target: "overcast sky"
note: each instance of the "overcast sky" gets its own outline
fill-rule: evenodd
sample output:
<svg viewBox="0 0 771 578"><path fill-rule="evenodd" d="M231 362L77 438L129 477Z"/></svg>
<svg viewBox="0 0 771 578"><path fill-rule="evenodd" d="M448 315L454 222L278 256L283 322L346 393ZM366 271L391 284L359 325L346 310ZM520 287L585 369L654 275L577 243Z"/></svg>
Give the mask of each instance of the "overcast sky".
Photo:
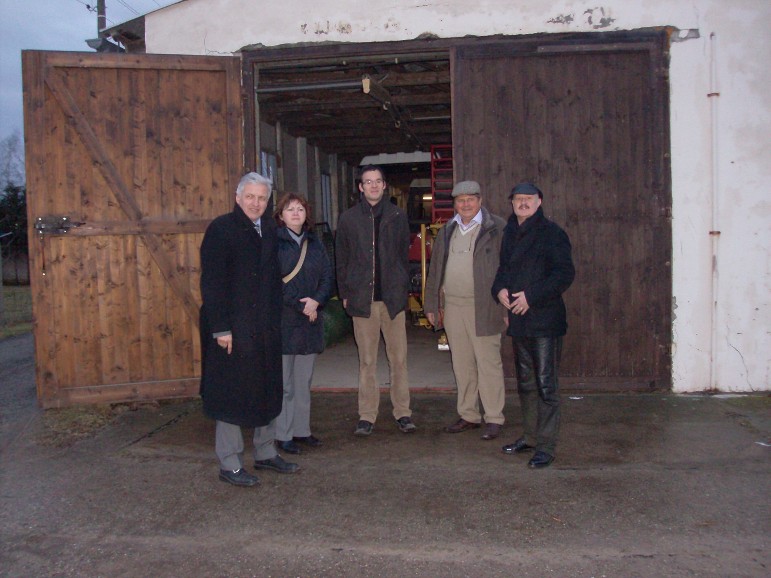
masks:
<svg viewBox="0 0 771 578"><path fill-rule="evenodd" d="M0 0L0 140L17 131L23 135L23 118L21 60L21 51L27 49L78 51L94 52L86 45L85 40L97 37L96 0ZM121 23L173 3L179 0L106 0L107 27Z"/></svg>

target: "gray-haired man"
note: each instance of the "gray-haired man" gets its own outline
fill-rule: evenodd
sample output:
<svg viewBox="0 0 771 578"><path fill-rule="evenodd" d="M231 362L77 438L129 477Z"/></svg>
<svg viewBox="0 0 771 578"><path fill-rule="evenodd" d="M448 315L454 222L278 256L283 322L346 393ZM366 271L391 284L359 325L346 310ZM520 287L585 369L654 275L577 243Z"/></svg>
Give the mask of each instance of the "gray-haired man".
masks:
<svg viewBox="0 0 771 578"><path fill-rule="evenodd" d="M298 469L298 465L285 462L277 453L274 444L274 420L281 410L283 394L281 320L282 286L278 258L275 224L271 218L262 218L269 203L272 184L270 180L256 173L247 173L240 181L236 191L234 211L214 219L207 228L201 247L201 291L203 302L200 314L200 333L202 352L202 374L200 390L205 414L216 420L215 450L220 462L220 480L239 486L255 486L259 481L243 468L243 440L241 427L254 428L254 448L255 468L291 473Z"/></svg>

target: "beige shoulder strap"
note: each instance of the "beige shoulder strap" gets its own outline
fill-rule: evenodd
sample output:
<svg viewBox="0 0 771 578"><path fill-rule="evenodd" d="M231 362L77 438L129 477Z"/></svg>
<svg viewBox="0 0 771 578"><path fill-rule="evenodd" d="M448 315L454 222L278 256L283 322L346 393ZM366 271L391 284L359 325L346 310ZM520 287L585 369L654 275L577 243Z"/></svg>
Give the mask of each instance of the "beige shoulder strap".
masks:
<svg viewBox="0 0 771 578"><path fill-rule="evenodd" d="M304 239L302 244L300 256L297 263L292 271L288 274L282 278L283 283L287 283L293 279L297 274L301 268L303 264L306 255L308 242L307 238Z"/></svg>

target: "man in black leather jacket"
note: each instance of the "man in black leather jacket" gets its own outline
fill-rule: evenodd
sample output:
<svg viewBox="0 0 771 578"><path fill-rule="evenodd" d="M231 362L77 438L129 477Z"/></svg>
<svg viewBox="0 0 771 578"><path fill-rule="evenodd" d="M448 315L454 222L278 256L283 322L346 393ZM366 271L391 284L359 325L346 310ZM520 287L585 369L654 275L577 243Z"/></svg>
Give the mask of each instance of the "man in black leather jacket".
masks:
<svg viewBox="0 0 771 578"><path fill-rule="evenodd" d="M560 415L560 401L558 387L558 372L563 337L567 331L566 310L562 295L572 284L575 274L568 235L557 225L546 218L541 207L543 193L533 183L520 183L513 188L509 197L512 201L513 213L504 231L500 264L492 289L493 296L509 310L507 334L512 337L517 360L516 364L519 394L523 416L524 435L514 442L503 447L504 453L514 454L537 450L528 464L531 468L547 467L552 463L558 438Z"/></svg>

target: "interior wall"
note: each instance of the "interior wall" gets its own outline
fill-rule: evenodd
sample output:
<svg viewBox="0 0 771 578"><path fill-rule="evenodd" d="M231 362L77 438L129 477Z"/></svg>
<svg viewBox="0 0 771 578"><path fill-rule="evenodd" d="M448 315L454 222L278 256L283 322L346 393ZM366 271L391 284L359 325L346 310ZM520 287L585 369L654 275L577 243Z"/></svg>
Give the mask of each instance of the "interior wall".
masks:
<svg viewBox="0 0 771 578"><path fill-rule="evenodd" d="M332 156L322 152L316 147L308 145L306 138L297 138L283 131L277 131L275 127L261 122L260 127L260 150L277 155L277 173L274 184L275 189L279 194L289 191L298 193L306 197L310 203L313 211L313 219L317 222L322 221L320 175L322 171L329 173ZM338 192L335 188L337 179L333 179L332 186L333 199L338 196Z"/></svg>
<svg viewBox="0 0 771 578"><path fill-rule="evenodd" d="M321 203L320 184L320 155L319 150L315 147L309 147L308 163L306 168L307 182L307 186L305 192L306 197L312 206L314 221L318 222L320 219L320 207Z"/></svg>
<svg viewBox="0 0 771 578"><path fill-rule="evenodd" d="M295 191L299 190L298 183L297 143L297 139L286 133L282 133L282 152L281 161L284 174L284 180L285 190Z"/></svg>

